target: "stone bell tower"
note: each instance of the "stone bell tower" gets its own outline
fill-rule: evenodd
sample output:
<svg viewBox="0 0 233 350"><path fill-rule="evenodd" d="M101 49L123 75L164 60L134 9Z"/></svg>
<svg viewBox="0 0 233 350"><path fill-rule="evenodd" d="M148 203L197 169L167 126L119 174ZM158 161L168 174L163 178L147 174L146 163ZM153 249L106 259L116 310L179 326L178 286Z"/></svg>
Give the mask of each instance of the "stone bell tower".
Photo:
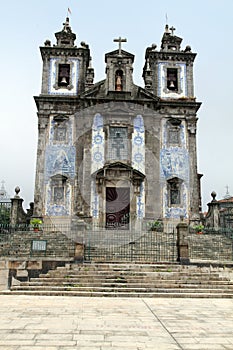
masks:
<svg viewBox="0 0 233 350"><path fill-rule="evenodd" d="M63 28L60 32L55 33L56 40L56 44L52 46L50 40L46 40L43 47L40 50L43 62L41 95L35 97L35 101L38 109L38 138L37 161L34 202L34 215L39 217L62 216L71 215L73 209L72 198L75 187L75 162L76 152L74 144L75 142L75 128L74 115L78 101L78 96L93 84L94 72L90 65L91 60L89 46L82 41L80 47L75 46L76 35L73 33L69 23L69 18L66 18Z"/></svg>
<svg viewBox="0 0 233 350"><path fill-rule="evenodd" d="M145 65L143 71L143 76L146 90L159 97L161 102L161 148L160 153L161 181L163 204L163 216L167 218L172 218L180 216L189 217L190 221L198 217L201 203L200 194L200 181L201 175L197 173L196 129L197 118L196 114L201 104L197 102L194 93L193 70L193 65L196 55L191 51L191 47L187 46L183 51L181 48L182 39L174 34L176 28L166 25L164 34L162 38L160 50L157 50L157 46L154 44L146 49L145 60Z"/></svg>

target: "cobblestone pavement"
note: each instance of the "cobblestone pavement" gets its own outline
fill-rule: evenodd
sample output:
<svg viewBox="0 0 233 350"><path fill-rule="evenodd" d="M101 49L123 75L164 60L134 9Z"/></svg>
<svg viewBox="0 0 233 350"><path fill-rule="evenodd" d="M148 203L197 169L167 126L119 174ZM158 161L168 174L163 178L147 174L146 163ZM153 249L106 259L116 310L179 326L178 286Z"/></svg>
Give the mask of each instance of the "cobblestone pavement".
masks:
<svg viewBox="0 0 233 350"><path fill-rule="evenodd" d="M218 350L223 349L233 350L233 299L190 299L148 298L144 299L136 298L91 298L69 297L3 296L0 299L0 350L71 350L75 349L92 350L152 349L157 350Z"/></svg>

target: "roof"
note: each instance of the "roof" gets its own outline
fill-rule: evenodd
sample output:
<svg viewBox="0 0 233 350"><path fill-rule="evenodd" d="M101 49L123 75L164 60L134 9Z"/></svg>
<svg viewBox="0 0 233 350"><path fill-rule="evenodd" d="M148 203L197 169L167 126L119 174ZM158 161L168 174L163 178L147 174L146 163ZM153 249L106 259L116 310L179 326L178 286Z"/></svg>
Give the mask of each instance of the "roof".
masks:
<svg viewBox="0 0 233 350"><path fill-rule="evenodd" d="M230 197L219 200L217 201L220 203L227 203L232 202L233 204L233 197L230 196Z"/></svg>

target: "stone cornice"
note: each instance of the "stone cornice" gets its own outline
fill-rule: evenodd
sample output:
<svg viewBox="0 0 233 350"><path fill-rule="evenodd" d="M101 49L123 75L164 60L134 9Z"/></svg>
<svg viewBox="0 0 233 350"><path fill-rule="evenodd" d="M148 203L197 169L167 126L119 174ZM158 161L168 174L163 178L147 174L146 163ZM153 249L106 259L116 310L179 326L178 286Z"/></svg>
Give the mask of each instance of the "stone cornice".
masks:
<svg viewBox="0 0 233 350"><path fill-rule="evenodd" d="M153 51L149 51L147 55L146 54L146 58L150 58L157 61L177 61L190 62L194 62L195 58L197 54L195 53L186 53L177 51L173 52L167 52L159 51L161 52Z"/></svg>
<svg viewBox="0 0 233 350"><path fill-rule="evenodd" d="M71 96L73 97L67 96L57 96L41 95L39 96L34 96L34 99L39 113L49 113L51 108L53 108L59 110L63 109L65 106L65 110L71 112L71 114L75 112L75 111L78 107L80 103L80 98L76 96Z"/></svg>
<svg viewBox="0 0 233 350"><path fill-rule="evenodd" d="M38 111L45 109L45 105L58 108L62 107L67 106L66 109L68 109L72 112L81 108L85 108L94 106L100 104L108 103L113 101L112 97L108 96L71 96L57 96L42 95L38 96L34 96ZM155 96L152 98L139 97L137 98L125 98L125 95L115 100L117 102L124 102L147 106L149 108L156 110L161 110L161 113L166 113L170 110L175 110L179 113L185 113L184 111L189 111L188 115L189 114L195 114L199 109L201 105L201 102L197 102L193 99L177 99L169 100L161 99Z"/></svg>
<svg viewBox="0 0 233 350"><path fill-rule="evenodd" d="M45 58L54 57L58 57L60 56L65 57L63 56L72 57L86 57L89 61L90 54L90 50L87 48L67 47L57 47L48 46L44 47L40 47L40 50L43 61Z"/></svg>

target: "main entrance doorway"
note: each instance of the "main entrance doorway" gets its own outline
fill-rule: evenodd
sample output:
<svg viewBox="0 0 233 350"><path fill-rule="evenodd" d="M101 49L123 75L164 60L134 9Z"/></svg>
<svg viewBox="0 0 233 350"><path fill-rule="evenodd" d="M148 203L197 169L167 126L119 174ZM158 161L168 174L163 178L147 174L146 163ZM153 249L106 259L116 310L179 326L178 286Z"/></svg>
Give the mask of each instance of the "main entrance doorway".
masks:
<svg viewBox="0 0 233 350"><path fill-rule="evenodd" d="M123 229L129 229L130 213L130 188L118 187L106 187L106 228L110 229L114 229L118 228Z"/></svg>

